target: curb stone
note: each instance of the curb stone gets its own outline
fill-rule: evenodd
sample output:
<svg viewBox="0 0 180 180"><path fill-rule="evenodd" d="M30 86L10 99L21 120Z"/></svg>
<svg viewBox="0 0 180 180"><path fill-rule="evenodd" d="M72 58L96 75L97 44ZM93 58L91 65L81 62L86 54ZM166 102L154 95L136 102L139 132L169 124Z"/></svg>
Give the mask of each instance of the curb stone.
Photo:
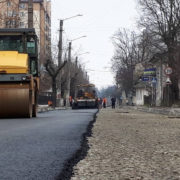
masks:
<svg viewBox="0 0 180 180"><path fill-rule="evenodd" d="M134 106L128 106L126 107L125 108L137 110L144 112L159 114L174 116L180 116L180 108L155 108L151 107L137 106L132 107Z"/></svg>

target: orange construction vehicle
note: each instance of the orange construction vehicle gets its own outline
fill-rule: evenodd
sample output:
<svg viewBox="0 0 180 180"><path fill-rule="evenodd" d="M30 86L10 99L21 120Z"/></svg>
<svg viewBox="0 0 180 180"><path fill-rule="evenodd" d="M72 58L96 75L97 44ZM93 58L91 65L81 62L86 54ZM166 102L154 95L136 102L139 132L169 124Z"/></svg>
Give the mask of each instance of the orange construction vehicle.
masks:
<svg viewBox="0 0 180 180"><path fill-rule="evenodd" d="M75 96L75 100L72 105L72 109L87 108L98 108L98 100L95 89L95 85L93 84L80 84L82 85L77 85L76 90Z"/></svg>

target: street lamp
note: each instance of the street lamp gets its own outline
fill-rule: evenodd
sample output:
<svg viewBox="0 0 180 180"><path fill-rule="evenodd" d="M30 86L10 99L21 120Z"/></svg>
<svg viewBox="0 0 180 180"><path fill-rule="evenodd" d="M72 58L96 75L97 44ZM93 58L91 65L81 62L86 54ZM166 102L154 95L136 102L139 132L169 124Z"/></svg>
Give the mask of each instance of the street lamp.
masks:
<svg viewBox="0 0 180 180"><path fill-rule="evenodd" d="M60 20L60 25L59 38L59 42L58 46L59 50L58 57L58 66L60 66L62 59L62 51L64 50L62 48L63 44L62 46L62 41L63 37L62 39L63 29L63 22L70 19L78 17L83 16L82 14L78 14L74 16L73 16L63 19Z"/></svg>
<svg viewBox="0 0 180 180"><path fill-rule="evenodd" d="M68 71L67 74L66 89L65 97L66 101L67 102L69 102L70 93L70 89L71 75L70 68L71 70L71 56L72 42L80 39L83 38L87 37L88 36L80 36L80 37L73 39L69 42L68 52L68 56L67 71ZM69 105L69 103L67 103L65 104Z"/></svg>
<svg viewBox="0 0 180 180"><path fill-rule="evenodd" d="M77 56L80 56L86 54L90 54L90 52L83 52L85 53L77 54Z"/></svg>
<svg viewBox="0 0 180 180"><path fill-rule="evenodd" d="M72 43L72 42L86 37L88 36L83 35L85 36L81 36L77 38L73 39L69 41L68 54L68 60L70 63L71 59L71 55Z"/></svg>
<svg viewBox="0 0 180 180"><path fill-rule="evenodd" d="M70 40L70 42L78 40L82 38L88 37L84 35L85 36L81 36L77 38Z"/></svg>
<svg viewBox="0 0 180 180"><path fill-rule="evenodd" d="M60 20L60 25L59 36L58 51L58 67L60 67L62 62L63 47L63 41L62 43L63 39L62 41L63 37L63 23L66 19L67 20L77 17L82 16L84 15L78 14L74 16L73 16L63 19ZM60 80L59 87L59 91L61 95L61 71L59 74L59 82Z"/></svg>
<svg viewBox="0 0 180 180"><path fill-rule="evenodd" d="M61 21L63 21L71 19L77 17L84 16L81 14L77 14L77 15L66 18Z"/></svg>

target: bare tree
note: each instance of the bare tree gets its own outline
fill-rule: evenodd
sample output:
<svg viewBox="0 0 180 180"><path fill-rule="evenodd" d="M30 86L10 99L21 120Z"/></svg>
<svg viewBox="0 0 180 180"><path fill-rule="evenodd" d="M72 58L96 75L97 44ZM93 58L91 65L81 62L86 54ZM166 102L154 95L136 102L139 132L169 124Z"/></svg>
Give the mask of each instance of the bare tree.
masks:
<svg viewBox="0 0 180 180"><path fill-rule="evenodd" d="M56 107L56 103L57 91L57 77L60 72L66 64L67 62L68 61L64 61L62 65L58 66L51 61L53 60L48 59L45 64L45 67L49 74L52 80L52 84L53 100L53 107Z"/></svg>
<svg viewBox="0 0 180 180"><path fill-rule="evenodd" d="M177 47L179 43L180 31L180 1L178 0L138 0L141 8L142 10L142 14L140 22L140 25L146 28L154 36L160 40L165 46L168 53L168 65L172 67L174 72L171 78L172 78L172 86L173 96L174 100L179 98L178 79L177 79L179 72L179 67L177 66L179 63L179 59L176 55Z"/></svg>
<svg viewBox="0 0 180 180"><path fill-rule="evenodd" d="M133 81L134 79L133 74L134 68L137 63L143 62L148 60L150 56L150 39L145 32L139 35L134 32L131 32L125 29L122 30L120 30L114 35L113 39L113 43L115 47L115 53L112 59L112 68L116 74L115 73L117 85L118 84L120 84L127 94L133 91Z"/></svg>
<svg viewBox="0 0 180 180"><path fill-rule="evenodd" d="M71 66L70 72L71 70L70 85L70 97L71 95L74 99L76 88L76 86L80 84L88 84L89 82L87 75L86 77L86 73L85 70L80 66L82 65L78 65L78 62L74 61L73 62L72 60L70 68ZM63 96L66 87L65 84L66 86L66 81L67 71L66 67L65 67L62 74L62 85L61 83L62 90L62 94ZM74 59L73 57L72 59Z"/></svg>

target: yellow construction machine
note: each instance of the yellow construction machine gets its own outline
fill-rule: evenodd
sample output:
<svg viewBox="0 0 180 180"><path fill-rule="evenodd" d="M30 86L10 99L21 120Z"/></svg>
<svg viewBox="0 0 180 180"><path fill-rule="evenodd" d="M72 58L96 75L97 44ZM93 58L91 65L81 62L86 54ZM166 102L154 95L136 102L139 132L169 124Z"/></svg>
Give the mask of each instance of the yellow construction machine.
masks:
<svg viewBox="0 0 180 180"><path fill-rule="evenodd" d="M0 118L13 117L36 117L37 111L37 99L39 87L38 61L37 37L34 29L21 29L15 28L17 29L0 29Z"/></svg>
<svg viewBox="0 0 180 180"><path fill-rule="evenodd" d="M95 89L95 85L93 84L79 84L81 85L77 85L75 95L75 99L72 105L72 109L87 108L98 108L98 102L97 95Z"/></svg>

